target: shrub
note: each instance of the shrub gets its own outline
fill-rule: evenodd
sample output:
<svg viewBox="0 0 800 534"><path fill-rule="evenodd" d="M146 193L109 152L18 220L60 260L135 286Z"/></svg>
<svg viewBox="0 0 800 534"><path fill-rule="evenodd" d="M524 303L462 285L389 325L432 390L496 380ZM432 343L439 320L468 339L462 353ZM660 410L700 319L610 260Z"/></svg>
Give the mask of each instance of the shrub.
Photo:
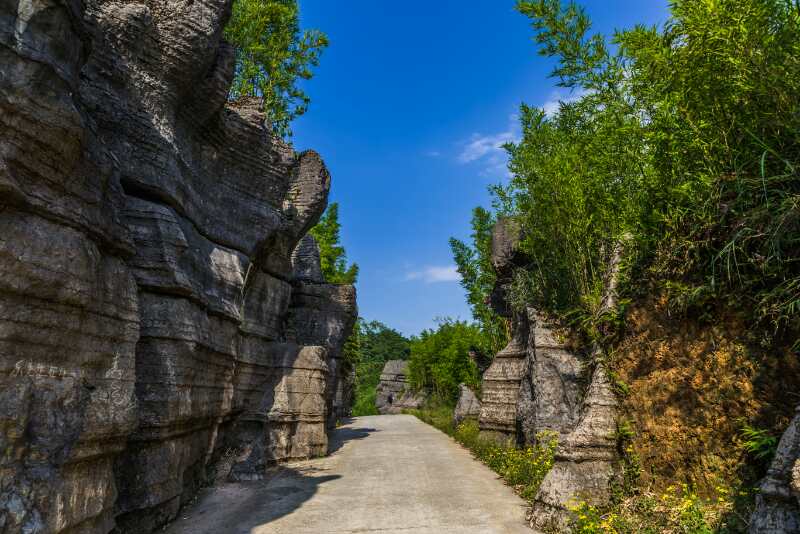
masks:
<svg viewBox="0 0 800 534"><path fill-rule="evenodd" d="M436 330L426 330L411 340L411 353L409 361L410 382L414 388L428 390L438 399L447 404L454 404L457 399L459 384L463 383L475 390L479 389L480 381L477 366L468 353L474 350L480 350L484 338L478 325L465 322L443 319Z"/></svg>
<svg viewBox="0 0 800 534"><path fill-rule="evenodd" d="M747 529L737 517L730 518L738 493L721 487L717 488L718 498L703 500L686 485L668 487L664 492L657 494L647 492L628 498L610 509L602 509L584 502L577 502L571 509L573 516L572 533L581 534L709 534L713 532L740 532Z"/></svg>
<svg viewBox="0 0 800 534"><path fill-rule="evenodd" d="M291 136L290 122L307 111L310 99L298 85L298 80L309 80L312 76L312 68L318 66L321 53L329 44L325 34L316 30L301 31L299 25L299 8L297 0L235 0L233 4L232 14L225 31L225 38L236 47L236 63L234 80L230 92L230 99L236 100L242 97L255 97L261 101L266 115L266 124L274 134L283 137Z"/></svg>
<svg viewBox="0 0 800 534"><path fill-rule="evenodd" d="M629 264L640 272L651 270L657 282L682 284L689 289L683 300L725 295L746 306L755 317L782 326L800 323L800 181L800 13L794 0L677 0L671 3L671 19L661 28L639 26L616 33L611 39L591 32L591 20L577 3L557 0L518 1L517 9L530 18L540 53L557 60L553 75L574 94L554 115L523 104L520 115L523 139L507 146L513 177L507 187L494 187L497 208L521 221L525 232L523 247L532 260L518 286L526 303L559 315L578 308L590 314L597 309L611 247L624 235L632 236Z"/></svg>

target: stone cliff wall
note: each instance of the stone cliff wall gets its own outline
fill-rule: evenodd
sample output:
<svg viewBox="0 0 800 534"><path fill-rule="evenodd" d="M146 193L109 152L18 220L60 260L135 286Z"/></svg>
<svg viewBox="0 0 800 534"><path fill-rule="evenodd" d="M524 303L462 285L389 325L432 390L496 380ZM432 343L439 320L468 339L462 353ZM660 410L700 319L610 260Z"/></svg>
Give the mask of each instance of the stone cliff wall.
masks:
<svg viewBox="0 0 800 534"><path fill-rule="evenodd" d="M354 288L331 285L302 272L296 246L325 209L331 177L315 152L299 154L267 133L256 104L227 105L235 52L220 39L231 6L228 0L145 2L75 2L12 0L0 5L0 426L0 528L5 532L110 532L146 532L172 519L217 464L228 466L232 478L257 478L268 463L326 453L326 431L346 395L340 350L356 316Z"/></svg>

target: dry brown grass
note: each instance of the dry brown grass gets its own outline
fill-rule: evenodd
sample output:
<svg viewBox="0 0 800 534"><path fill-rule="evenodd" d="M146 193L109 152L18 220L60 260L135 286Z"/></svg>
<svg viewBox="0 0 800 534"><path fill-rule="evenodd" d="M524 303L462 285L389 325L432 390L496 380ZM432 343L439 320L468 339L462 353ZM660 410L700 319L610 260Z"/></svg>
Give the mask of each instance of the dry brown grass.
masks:
<svg viewBox="0 0 800 534"><path fill-rule="evenodd" d="M746 423L759 428L767 428L779 434L786 425L800 399L800 367L795 356L789 350L771 351L760 348L748 338L747 325L732 312L718 311L715 318L702 320L689 314L680 317L670 316L665 298L657 298L636 304L630 308L627 318L627 334L612 355L611 368L630 389L623 402L625 414L634 424L633 450L639 457L642 469L640 482L643 488L660 491L675 483L689 483L703 496L714 497L718 487L733 487L753 482L761 473L742 449L741 428Z"/></svg>

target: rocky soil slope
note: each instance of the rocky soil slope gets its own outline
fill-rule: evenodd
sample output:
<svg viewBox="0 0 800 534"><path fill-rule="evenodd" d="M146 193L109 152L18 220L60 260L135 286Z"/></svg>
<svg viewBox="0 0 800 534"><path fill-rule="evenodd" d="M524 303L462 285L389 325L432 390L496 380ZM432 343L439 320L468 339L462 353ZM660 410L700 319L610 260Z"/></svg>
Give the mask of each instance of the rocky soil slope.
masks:
<svg viewBox="0 0 800 534"><path fill-rule="evenodd" d="M291 261L294 249L325 209L331 177L315 152L298 153L266 132L257 105L228 106L227 96L233 72L234 50L221 40L230 0L190 2L73 2L14 0L0 4L0 423L0 529L4 532L147 532L168 521L219 465L218 477L257 478L268 463L326 453L327 430L348 398L340 350L356 316L354 288L325 284L315 266L314 244L305 239Z"/></svg>

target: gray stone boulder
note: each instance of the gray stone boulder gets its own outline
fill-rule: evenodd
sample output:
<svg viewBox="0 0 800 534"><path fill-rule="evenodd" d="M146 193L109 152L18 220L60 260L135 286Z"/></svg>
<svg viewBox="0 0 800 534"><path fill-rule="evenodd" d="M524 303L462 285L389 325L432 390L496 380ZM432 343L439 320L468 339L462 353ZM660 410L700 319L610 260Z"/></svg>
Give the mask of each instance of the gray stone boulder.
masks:
<svg viewBox="0 0 800 534"><path fill-rule="evenodd" d="M751 518L749 530L750 534L800 533L800 407L798 412L781 438L774 458L756 496L756 507Z"/></svg>
<svg viewBox="0 0 800 534"><path fill-rule="evenodd" d="M481 411L481 405L480 401L472 390L464 384L459 384L459 397L453 415L453 421L456 426L468 419L472 419L477 420Z"/></svg>
<svg viewBox="0 0 800 534"><path fill-rule="evenodd" d="M376 390L376 407L381 414L398 414L407 409L417 409L423 407L427 397L422 393L413 391L408 381L408 362L404 360L391 360L386 362L381 374L379 383Z"/></svg>

